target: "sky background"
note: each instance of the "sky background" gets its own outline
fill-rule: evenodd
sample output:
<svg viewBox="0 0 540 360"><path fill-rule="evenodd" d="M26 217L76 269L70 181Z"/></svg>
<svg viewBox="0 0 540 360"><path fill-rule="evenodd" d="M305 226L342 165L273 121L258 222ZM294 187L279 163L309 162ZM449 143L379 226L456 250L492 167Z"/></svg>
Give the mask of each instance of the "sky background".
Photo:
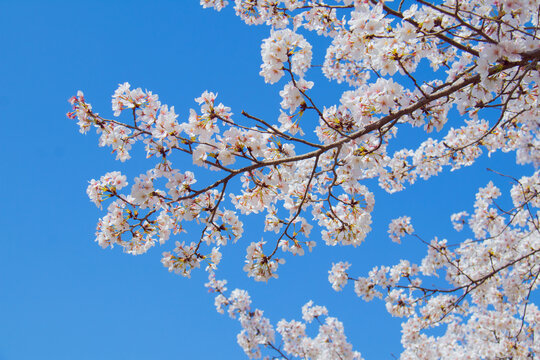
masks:
<svg viewBox="0 0 540 360"><path fill-rule="evenodd" d="M159 94L161 102L175 107L180 119L186 119L194 101L205 89L219 93L218 100L231 107L234 114L244 110L267 119L276 119L282 82L270 87L259 75L261 40L270 34L267 27L248 27L228 8L220 13L202 9L196 0L170 1L1 1L0 15L0 122L4 128L0 149L3 155L0 180L0 244L0 360L53 359L228 359L245 357L235 340L240 327L236 321L215 312L213 296L202 286L206 280L204 270L195 271L191 280L167 272L160 262L160 254L173 248L172 240L142 256L125 255L119 248L103 250L93 241L97 219L104 214L86 198L87 181L114 170L123 170L132 185L134 177L154 164L135 155L144 153L136 149L132 160L124 164L114 160L109 148L98 148L95 133L82 136L75 123L64 116L71 109L66 100L80 89L99 114L112 117L110 98L119 83L127 82ZM325 246L316 230L311 237L320 244L307 257L286 256L287 263L279 268L279 279L260 284L248 278L242 270L245 247L252 241L260 241L262 221L249 222L243 240L224 248L223 266L217 277L229 279L229 289L248 288L255 307L262 308L275 325L281 319L301 319L301 306L310 300L328 307L330 314L343 320L350 343L368 359L389 359L400 353L400 322L387 314L381 301L365 303L355 296L351 286L336 294L326 279L332 263L344 260L353 263L351 273L363 276L375 265L393 264L405 256L419 262L426 249L411 238L398 245L391 242L386 233L389 220L406 214L412 217L415 230L427 240L437 236L460 241L465 235L453 232L449 219L451 213L471 209L477 189L492 180L506 188L507 181L485 170L488 166L503 173L528 174L532 169L513 165L514 154L498 155L488 158L484 156L475 167L444 174L428 182L420 181L405 192L389 195L369 183L376 196L373 230L364 244L356 248L333 248ZM322 105L334 105L344 87L318 82L312 93ZM404 144L418 144L417 132L404 130ZM314 43L319 64L325 40ZM307 79L321 80L317 69L309 71ZM199 232L190 232L183 240L195 240ZM450 126L460 126L462 119L453 119ZM186 168L191 166L191 159L184 159Z"/></svg>

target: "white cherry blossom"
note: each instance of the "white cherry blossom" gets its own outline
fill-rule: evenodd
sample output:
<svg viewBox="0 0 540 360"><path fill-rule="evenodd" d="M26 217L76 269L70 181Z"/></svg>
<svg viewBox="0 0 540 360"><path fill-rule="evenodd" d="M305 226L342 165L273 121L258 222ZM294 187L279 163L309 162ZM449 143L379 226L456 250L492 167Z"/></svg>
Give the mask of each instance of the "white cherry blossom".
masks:
<svg viewBox="0 0 540 360"><path fill-rule="evenodd" d="M328 278L333 290L341 291L352 281L356 295L366 301L383 302L388 314L402 319L402 359L524 359L540 357L540 312L534 302L540 277L540 137L538 91L540 51L538 0L457 0L404 2L345 0L314 1L296 0L200 0L202 7L220 11L228 6L245 24L269 26L268 37L262 41L260 74L282 98L272 120L245 110L235 115L212 91L204 90L186 116L160 101L157 95L124 82L113 92L111 119L96 112L80 90L69 101L73 109L66 116L77 121L81 134L95 128L99 146L109 147L119 161L129 161L140 145L155 164L141 171L128 188L127 177L114 170L89 183L86 194L99 209L106 202L106 214L98 221L96 240L102 248L118 246L131 255L143 254L155 246L167 247L161 262L170 271L189 277L192 271L208 271L208 289L215 293L216 310L237 319L242 328L236 339L249 358L361 359L345 336L343 323L329 315L327 308L309 302L302 308L303 320L280 320L275 328L262 310L253 308L249 292L237 289L227 294L226 280L215 280L226 246L245 246L245 258L238 260L249 278L266 282L278 277L278 266L308 255L313 246L360 246L370 239L374 217L376 184L389 193L404 191L411 185L448 171L459 171L499 152L514 153L516 162L531 170L527 176L493 173L493 180L478 190L470 209L449 209L451 223L459 233L422 239L422 229L405 214L390 222L388 233L393 241L420 242L425 248L424 256L362 270L353 260L333 262ZM341 84L336 103L312 94L327 85L319 77ZM260 216L261 240L242 241L245 222L256 218ZM200 238L180 239L188 222L200 227ZM402 129L415 128L415 139L402 139ZM184 169L190 163L202 171ZM307 329L318 325L318 333ZM314 41L318 35L327 40Z"/></svg>

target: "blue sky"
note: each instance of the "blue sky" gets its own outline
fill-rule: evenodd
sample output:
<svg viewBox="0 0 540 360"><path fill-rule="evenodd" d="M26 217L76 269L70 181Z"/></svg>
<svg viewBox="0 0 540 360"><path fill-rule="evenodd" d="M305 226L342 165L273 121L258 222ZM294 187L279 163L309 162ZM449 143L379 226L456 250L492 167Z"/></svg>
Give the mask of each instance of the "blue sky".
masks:
<svg viewBox="0 0 540 360"><path fill-rule="evenodd" d="M128 174L128 181L151 166L148 161L135 159L125 164L115 161L109 150L98 147L96 134L83 136L65 114L70 108L66 100L80 89L98 113L111 117L110 98L118 83L127 82L160 95L161 102L173 105L180 117L186 118L194 100L206 89L220 93L218 98L239 115L241 110L272 119L276 117L281 83L268 87L259 75L260 43L270 31L264 27L247 27L228 9L220 13L200 8L198 1L5 1L0 2L0 39L3 50L0 59L0 119L5 131L0 147L4 156L0 179L1 208L0 295L0 360L51 359L212 359L245 358L235 339L240 326L228 317L214 312L213 296L204 289L205 273L199 270L190 280L168 273L159 261L161 252L172 248L172 242L138 257L123 254L119 248L103 250L93 242L96 220L103 215L88 199L85 192L89 180L118 169ZM386 313L382 302L365 303L355 297L350 286L340 293L332 292L326 276L332 262L346 260L353 263L352 272L363 276L373 265L396 263L403 255L419 260L426 250L411 239L400 246L389 241L386 231L389 220L402 215L412 215L415 229L427 239L437 236L460 240L463 236L452 231L449 219L450 213L471 209L476 190L492 179L501 184L508 183L485 170L488 166L504 173L531 173L530 168L515 168L513 154L484 157L476 167L446 173L428 182L420 181L405 192L389 195L377 189L373 231L362 246L352 249L328 248L321 242L312 253L302 258L288 256L278 279L262 285L247 278L241 269L246 245L260 239L260 221L247 224L244 239L224 250L223 270L217 275L230 280L229 288L249 288L255 304L275 323L280 319L301 318L301 306L312 298L344 322L347 334L354 347L367 358L387 359L400 352L399 322ZM340 95L336 89L317 83L313 94L323 105L332 105ZM308 79L322 79L317 69L309 71ZM404 131L413 143L418 132Z"/></svg>

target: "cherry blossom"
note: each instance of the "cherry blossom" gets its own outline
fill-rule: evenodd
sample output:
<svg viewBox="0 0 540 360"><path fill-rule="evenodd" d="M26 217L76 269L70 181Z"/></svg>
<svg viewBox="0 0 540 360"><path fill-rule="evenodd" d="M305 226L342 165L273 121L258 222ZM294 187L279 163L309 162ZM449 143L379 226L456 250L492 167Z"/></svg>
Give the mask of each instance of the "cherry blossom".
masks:
<svg viewBox="0 0 540 360"><path fill-rule="evenodd" d="M515 153L516 164L540 167L540 109L538 105L540 45L538 34L539 4L537 0L398 1L330 0L325 2L298 0L200 0L202 6L220 11L229 7L245 24L268 26L268 37L262 41L260 74L266 83L274 85L282 100L273 120L243 110L237 115L210 90L196 95L193 107L185 117L172 106L160 103L158 95L123 82L112 95L112 119L99 115L81 92L69 99L72 109L66 116L77 121L81 134L95 128L100 146L109 147L119 161L130 161L135 146L141 146L154 164L135 177L128 188L127 177L114 170L91 182L86 193L99 209L107 202L106 213L98 222L96 240L102 248L118 246L128 254L141 255L156 246L168 247L161 257L167 270L189 277L192 271L207 271L217 310L239 320L242 329L236 340L249 358L361 359L345 336L343 322L330 316L327 308L308 302L302 309L303 321L282 319L275 327L262 310L253 308L248 291L236 289L227 294L226 280L216 280L224 246L245 246L245 258L239 260L248 277L265 282L278 278L279 266L305 255L315 246L361 246L372 230L376 185L392 194L446 171L458 171L498 152ZM402 359L511 358L539 358L540 311L532 301L540 274L540 175L537 169L522 177L492 171L494 180L479 189L470 209L451 209L450 221L458 234L423 239L421 228L406 213L390 222L388 233L395 243L419 242L426 248L421 260L404 259L367 270L348 260L331 264L328 279L334 291L342 291L350 281L358 298L381 303L390 315L402 319ZM344 90L334 104L314 95L316 72ZM261 214L261 238L242 242L245 222L256 218ZM180 239L187 222L200 227L200 238ZM401 129L416 128L418 138L401 141ZM182 164L192 164L202 171L186 171ZM316 325L319 331L312 338L307 327ZM504 181L513 183L507 190Z"/></svg>

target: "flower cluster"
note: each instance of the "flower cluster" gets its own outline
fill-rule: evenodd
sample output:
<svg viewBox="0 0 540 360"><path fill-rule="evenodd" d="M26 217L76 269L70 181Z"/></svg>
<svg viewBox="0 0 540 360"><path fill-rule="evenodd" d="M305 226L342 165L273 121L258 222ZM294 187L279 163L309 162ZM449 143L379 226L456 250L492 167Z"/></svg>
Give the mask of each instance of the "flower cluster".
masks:
<svg viewBox="0 0 540 360"><path fill-rule="evenodd" d="M285 354L300 358L325 359L335 359L358 360L362 359L360 353L352 350L352 345L347 342L343 324L335 318L329 317L326 307L313 305L311 300L302 307L302 317L304 322L293 320L289 321L279 320L275 331L268 318L264 317L263 311L251 308L251 299L247 291L238 289L231 291L230 295L226 295L226 280L216 280L214 273L210 273L209 280L205 286L212 292L216 293L215 304L218 312L224 313L226 307L229 317L238 319L242 328L237 337L237 341L249 358L261 358L261 348L268 347L278 351L281 356ZM317 336L311 339L306 333L306 327L315 320L320 325ZM276 331L281 337L283 346L281 351L276 342Z"/></svg>
<svg viewBox="0 0 540 360"><path fill-rule="evenodd" d="M312 58L312 48L302 35L296 33L288 29L272 31L270 38L264 40L261 49L263 62L261 69L260 75L264 77L266 82L273 84L279 80L284 74L284 67L296 75L303 77L306 72L310 67Z"/></svg>
<svg viewBox="0 0 540 360"><path fill-rule="evenodd" d="M347 262L339 262L336 264L332 264L332 267L329 273L328 279L331 284L333 289L337 291L341 291L347 282L348 278L346 271L351 265Z"/></svg>
<svg viewBox="0 0 540 360"><path fill-rule="evenodd" d="M400 243L402 238L406 234L411 235L414 231L414 230L410 222L411 218L407 216L405 216L395 219L393 219L389 225L389 229L388 232L393 242Z"/></svg>

